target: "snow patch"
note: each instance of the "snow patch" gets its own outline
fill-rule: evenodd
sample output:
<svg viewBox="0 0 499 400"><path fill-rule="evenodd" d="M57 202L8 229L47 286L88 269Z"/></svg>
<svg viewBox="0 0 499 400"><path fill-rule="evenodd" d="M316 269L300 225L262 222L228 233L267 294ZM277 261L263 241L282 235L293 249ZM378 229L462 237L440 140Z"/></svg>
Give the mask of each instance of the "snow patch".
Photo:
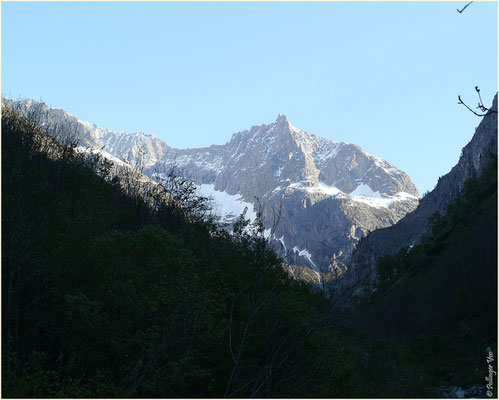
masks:
<svg viewBox="0 0 499 400"><path fill-rule="evenodd" d="M245 202L240 194L231 195L224 191L218 191L214 189L214 184L202 184L198 186L198 190L202 196L208 197L212 197L216 205L216 213L222 218L223 222L231 222L236 218L243 213L244 210L247 206L246 218L253 222L256 218L256 214L252 203Z"/></svg>
<svg viewBox="0 0 499 400"><path fill-rule="evenodd" d="M282 245L284 249L284 253L285 255L287 250L286 247L284 240L284 235L282 235L281 238L278 239L279 241Z"/></svg>
<svg viewBox="0 0 499 400"><path fill-rule="evenodd" d="M372 207L377 208L389 208L393 203L401 201L414 200L419 200L418 197L405 192L400 192L392 196L384 197L386 198L380 197L370 197L365 195L361 195L353 196L352 195L355 191L350 194L352 201L360 202L367 204ZM374 194L379 194L379 192L374 192Z"/></svg>
<svg viewBox="0 0 499 400"><path fill-rule="evenodd" d="M375 192L367 185L362 183L354 190L348 194L353 197L357 196L368 197L372 198L381 199L382 197L379 191Z"/></svg>
<svg viewBox="0 0 499 400"><path fill-rule="evenodd" d="M98 154L103 157L115 163L116 164L124 165L128 165L120 159L119 159L106 151L102 150L91 150L90 148L82 146L78 146L74 149L80 153L84 153L87 154L91 153L94 154Z"/></svg>
<svg viewBox="0 0 499 400"><path fill-rule="evenodd" d="M318 187L313 187L314 191L316 190L320 192L325 193L331 196L335 196L339 194L343 193L341 190L333 186L331 186L321 182L320 181Z"/></svg>
<svg viewBox="0 0 499 400"><path fill-rule="evenodd" d="M280 166L274 173L275 178L276 177L280 177L281 174L284 168L284 166Z"/></svg>
<svg viewBox="0 0 499 400"><path fill-rule="evenodd" d="M301 250L296 246L295 245L292 249L294 253L298 253L298 256L301 256L305 258L310 262L313 267L314 272L317 276L319 280L320 283L321 281L321 276L319 272L319 268L316 265L312 260L312 257L310 252L306 248L302 250Z"/></svg>
<svg viewBox="0 0 499 400"><path fill-rule="evenodd" d="M332 197L336 196L343 193L341 190L333 186L328 185L320 181L317 185L311 186L306 186L301 182L296 182L287 186L289 187L298 189L313 193L318 193L318 192L326 194ZM304 181L307 182L309 181Z"/></svg>

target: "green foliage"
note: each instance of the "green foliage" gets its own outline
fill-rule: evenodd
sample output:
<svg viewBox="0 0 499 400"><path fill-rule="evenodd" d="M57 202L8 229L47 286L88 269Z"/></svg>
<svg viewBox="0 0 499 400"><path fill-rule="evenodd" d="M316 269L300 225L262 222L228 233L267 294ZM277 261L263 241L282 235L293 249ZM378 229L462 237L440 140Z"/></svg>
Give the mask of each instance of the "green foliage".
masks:
<svg viewBox="0 0 499 400"><path fill-rule="evenodd" d="M281 266L281 261L268 247L261 218L251 226L243 213L230 235L208 219L205 199L197 197L191 183L173 175L149 193L131 190L135 181L111 176L111 165L99 157L75 152L75 139L68 137L64 146L8 108L3 108L2 129L2 397L420 397L428 394L426 388L453 381L460 385L483 383L483 350L489 345L496 351L496 284L497 233L489 221L497 219L497 167L488 167L480 179L466 183L463 198L441 215L432 216L433 231L418 244L379 261L377 279L365 284L369 294L359 299L354 331L335 316L323 294L313 294L305 283L292 280Z"/></svg>
<svg viewBox="0 0 499 400"><path fill-rule="evenodd" d="M2 262L2 359L2 397L208 397L235 396L324 397L345 396L354 393L357 382L352 344L330 327L327 300L320 294L313 294L305 284L290 279L277 256L268 249L260 223L249 227L243 216L232 236L201 217L205 210L203 199L194 198L191 184L174 177L164 185L175 198L154 193L154 207L149 200L134 193L125 196L121 189L128 183L110 176L110 165L97 156L89 157L57 142L8 108L4 108L2 123L3 210Z"/></svg>
<svg viewBox="0 0 499 400"><path fill-rule="evenodd" d="M449 206L445 214L435 213L430 217L431 233L422 237L419 242L411 248L403 248L396 254L383 257L378 262L376 280L366 283L367 294L357 299L358 304L355 325L357 331L370 333L370 338L360 335L361 345L369 356L370 363L376 371L365 370L365 378L370 388L366 396L380 395L386 397L435 396L428 388L453 385L465 388L474 385L483 385L483 376L487 373L485 361L485 349L490 346L495 354L497 346L497 160L493 156L493 161L486 167L480 177L466 182L461 197Z"/></svg>

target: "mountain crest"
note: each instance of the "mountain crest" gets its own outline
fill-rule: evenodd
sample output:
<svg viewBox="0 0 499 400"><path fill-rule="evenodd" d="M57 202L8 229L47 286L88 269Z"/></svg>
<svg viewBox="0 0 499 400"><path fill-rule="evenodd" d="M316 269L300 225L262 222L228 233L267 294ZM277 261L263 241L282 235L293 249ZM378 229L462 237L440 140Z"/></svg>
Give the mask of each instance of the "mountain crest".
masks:
<svg viewBox="0 0 499 400"><path fill-rule="evenodd" d="M310 134L293 126L285 114L279 114L275 122L259 125L233 135L227 144L195 149L174 149L158 138L140 133L131 134L114 132L83 122L61 110L45 108L44 120L65 125L71 132L73 126L82 145L95 149L105 149L110 155L133 165L142 165L150 178L167 171L169 165L175 164L186 178L196 183L205 193L222 199L224 220L229 222L247 206L255 216L254 203L256 196L265 208L265 221L273 221L272 209L282 208L280 224L275 234L283 248L285 258L293 265L304 265L317 270L328 271L332 256L349 255L362 236L375 229L391 225L417 206L419 193L407 175L384 160L366 153L356 145L333 141ZM38 103L34 102L15 109L25 114ZM18 102L6 100L15 106Z"/></svg>
<svg viewBox="0 0 499 400"><path fill-rule="evenodd" d="M282 114L278 114L277 118L275 122L278 125L289 125L290 123L286 115Z"/></svg>

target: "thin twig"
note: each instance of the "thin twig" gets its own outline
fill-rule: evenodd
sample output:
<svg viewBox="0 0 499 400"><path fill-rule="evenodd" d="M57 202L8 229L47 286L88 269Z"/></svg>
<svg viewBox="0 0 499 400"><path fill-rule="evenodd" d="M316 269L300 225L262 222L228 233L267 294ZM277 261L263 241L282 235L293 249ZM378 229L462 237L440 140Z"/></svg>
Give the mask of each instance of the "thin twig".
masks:
<svg viewBox="0 0 499 400"><path fill-rule="evenodd" d="M472 1L470 2L464 6L461 10L457 9L457 10L460 14L472 3L474 2Z"/></svg>
<svg viewBox="0 0 499 400"><path fill-rule="evenodd" d="M479 103L477 108L481 110L485 114L480 114L473 110L466 104L463 102L460 95L458 97L458 104L462 104L463 105L471 112L476 115L480 117L493 113L497 113L497 110L494 110L487 108L483 105L483 102L481 97L480 90L477 85L476 87L475 85L475 89L478 94L479 98Z"/></svg>

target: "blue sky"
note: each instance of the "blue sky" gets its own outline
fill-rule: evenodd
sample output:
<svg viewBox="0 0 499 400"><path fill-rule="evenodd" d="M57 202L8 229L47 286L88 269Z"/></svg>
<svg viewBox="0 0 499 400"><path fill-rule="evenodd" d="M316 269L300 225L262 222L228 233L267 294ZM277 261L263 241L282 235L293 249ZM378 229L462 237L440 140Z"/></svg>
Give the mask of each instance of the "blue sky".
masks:
<svg viewBox="0 0 499 400"><path fill-rule="evenodd" d="M471 138L480 119L457 104L458 94L473 107L477 102L473 86L480 86L485 104L489 106L497 89L497 2L473 2L461 15L457 12L466 2L287 2L200 3L192 2L51 2L2 2L2 92L10 97L29 97L66 110L81 119L118 131L139 131L155 134L172 146L182 148L223 144L236 132L274 121L279 113L286 114L295 127L332 140L356 143L368 152L383 158L407 172L422 193L433 188L440 176L446 174L458 160L461 149Z"/></svg>

